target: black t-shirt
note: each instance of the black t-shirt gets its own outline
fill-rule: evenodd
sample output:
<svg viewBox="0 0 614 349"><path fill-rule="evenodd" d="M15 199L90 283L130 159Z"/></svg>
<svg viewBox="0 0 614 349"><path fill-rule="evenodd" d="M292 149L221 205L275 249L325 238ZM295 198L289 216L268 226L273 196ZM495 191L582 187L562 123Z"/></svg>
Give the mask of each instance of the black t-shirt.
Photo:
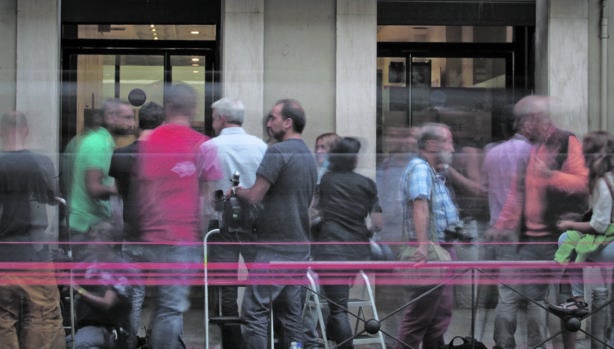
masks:
<svg viewBox="0 0 614 349"><path fill-rule="evenodd" d="M31 224L30 205L33 201L44 204L53 202L57 189L52 163L48 157L25 150L8 152L0 152L0 239L7 241L31 241L29 234Z"/></svg>
<svg viewBox="0 0 614 349"><path fill-rule="evenodd" d="M318 242L329 242L329 244L317 244L312 247L314 258L328 260L359 260L369 259L369 247L367 243L370 235L365 220L369 213L381 211L375 181L352 171L341 172L329 171L322 178L320 185L320 192L319 206L323 222L322 229L313 239ZM345 243L365 243L363 244L343 244Z"/></svg>
<svg viewBox="0 0 614 349"><path fill-rule="evenodd" d="M288 256L307 256L309 252L309 206L316 186L317 172L315 161L309 149L301 139L290 139L273 145L268 148L258 169L257 174L267 180L271 185L262 202L263 206L263 211L258 220L258 232L255 240L262 242L280 242L289 243L293 242L299 244L287 244L263 246L258 249L266 248L281 257Z"/></svg>
<svg viewBox="0 0 614 349"><path fill-rule="evenodd" d="M138 151L138 140L126 146L116 149L113 154L109 171L109 175L115 178L116 184L123 201L123 210L124 230L126 233L125 238L131 240L138 237L138 204L137 195L138 191L134 187L139 184L136 175L136 162Z"/></svg>
<svg viewBox="0 0 614 349"><path fill-rule="evenodd" d="M106 326L121 327L128 329L130 309L131 311L130 295L131 289L127 277L120 276L127 271L123 270L113 270L105 268L103 263L95 263L88 266L84 264L78 265L76 269L81 270L85 266L85 273L84 278L88 281L83 283L92 283L92 285L83 285L84 290L98 296L103 297L108 290L117 293L118 298L118 302L108 310L101 309L94 306L82 298L78 298L76 309L78 327L91 326Z"/></svg>

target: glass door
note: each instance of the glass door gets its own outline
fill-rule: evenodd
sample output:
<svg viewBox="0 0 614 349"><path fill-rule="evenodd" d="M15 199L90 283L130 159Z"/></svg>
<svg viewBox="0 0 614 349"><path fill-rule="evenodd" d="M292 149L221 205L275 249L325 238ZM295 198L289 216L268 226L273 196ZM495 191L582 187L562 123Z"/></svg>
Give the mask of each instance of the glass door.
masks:
<svg viewBox="0 0 614 349"><path fill-rule="evenodd" d="M420 125L426 122L443 122L453 129L456 139L482 144L499 138L498 121L503 117L502 113L513 98L513 55L504 53L499 55L486 56L458 55L450 51L444 54L435 52L419 51L393 57L378 57L378 128L380 132L378 153L387 152L387 147L394 146L392 136L401 130Z"/></svg>
<svg viewBox="0 0 614 349"><path fill-rule="evenodd" d="M92 110L100 108L106 99L115 98L131 102L138 116L138 109L143 103L154 102L163 105L165 84L182 82L191 85L199 94L197 114L192 126L203 133L207 133L207 121L210 116L209 107L214 98L213 85L213 62L211 53L203 50L159 50L139 53L138 50L100 50L96 52L81 51L66 53L63 81L62 141L64 145L76 134L82 131ZM119 146L132 142L134 137L123 137L115 140ZM129 98L130 93L135 91L142 92L139 99Z"/></svg>

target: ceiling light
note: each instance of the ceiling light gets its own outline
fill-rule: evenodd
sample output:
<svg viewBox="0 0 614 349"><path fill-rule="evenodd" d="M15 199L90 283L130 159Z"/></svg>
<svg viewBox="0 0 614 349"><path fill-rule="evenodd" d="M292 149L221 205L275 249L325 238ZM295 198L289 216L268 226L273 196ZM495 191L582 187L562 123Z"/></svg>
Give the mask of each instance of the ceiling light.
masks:
<svg viewBox="0 0 614 349"><path fill-rule="evenodd" d="M156 32L156 28L152 28L151 30L152 32Z"/></svg>
<svg viewBox="0 0 614 349"><path fill-rule="evenodd" d="M154 40L158 40L158 39L157 35L155 38L154 36Z"/></svg>
<svg viewBox="0 0 614 349"><path fill-rule="evenodd" d="M199 67L199 64L193 63L192 66L195 67Z"/></svg>
<svg viewBox="0 0 614 349"><path fill-rule="evenodd" d="M198 62L199 60L199 58L195 57L194 57L190 60L193 62Z"/></svg>
<svg viewBox="0 0 614 349"><path fill-rule="evenodd" d="M193 30L189 32L191 33L190 34L194 35L198 35L200 32L197 30Z"/></svg>
<svg viewBox="0 0 614 349"><path fill-rule="evenodd" d="M153 24L151 24L150 27L153 28L156 26Z"/></svg>
<svg viewBox="0 0 614 349"><path fill-rule="evenodd" d="M195 74L199 73L199 70L193 70L192 72Z"/></svg>

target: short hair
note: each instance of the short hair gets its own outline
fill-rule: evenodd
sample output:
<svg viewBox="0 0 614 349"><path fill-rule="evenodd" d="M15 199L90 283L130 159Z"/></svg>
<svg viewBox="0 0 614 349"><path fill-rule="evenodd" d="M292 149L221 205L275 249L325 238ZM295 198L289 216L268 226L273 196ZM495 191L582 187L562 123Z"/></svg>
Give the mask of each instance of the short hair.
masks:
<svg viewBox="0 0 614 349"><path fill-rule="evenodd" d="M17 111L10 111L3 114L0 123L0 130L14 130L20 128L27 128L28 124L27 119L24 113Z"/></svg>
<svg viewBox="0 0 614 349"><path fill-rule="evenodd" d="M210 107L218 112L218 113L226 118L227 122L234 124L241 125L243 124L245 111L245 107L242 101L235 98L225 97L214 102Z"/></svg>
<svg viewBox="0 0 614 349"><path fill-rule="evenodd" d="M197 93L192 87L184 83L180 83L178 84L170 85L165 89L164 102L164 107L168 109L173 114L178 114L190 117L191 119L194 115L197 104Z"/></svg>
<svg viewBox="0 0 614 349"><path fill-rule="evenodd" d="M445 131L451 129L446 124L438 123L425 123L420 129L420 133L417 141L418 149L420 150L424 150L428 141L433 140L441 141L445 140L447 135Z"/></svg>
<svg viewBox="0 0 614 349"><path fill-rule="evenodd" d="M291 99L281 99L276 102L275 105L282 105L281 116L282 114L283 119L292 119L293 123L293 130L299 134L303 131L306 124L306 119L304 110L301 105L297 100Z"/></svg>
<svg viewBox="0 0 614 349"><path fill-rule="evenodd" d="M341 172L351 171L355 169L357 164L357 155L360 150L361 144L359 140L353 137L342 137L332 145L329 155L330 171Z"/></svg>
<svg viewBox="0 0 614 349"><path fill-rule="evenodd" d="M159 126L163 122L164 116L164 111L162 107L158 104L154 102L148 102L140 108L139 113L139 128L143 130L148 130L153 129Z"/></svg>
<svg viewBox="0 0 614 349"><path fill-rule="evenodd" d="M335 141L337 141L340 137L337 133L333 132L327 132L321 134L317 136L315 140L315 144L317 145L318 141L322 140L324 143L328 145L329 149L331 148Z"/></svg>
<svg viewBox="0 0 614 349"><path fill-rule="evenodd" d="M520 117L524 117L528 116L537 117L542 120L549 120L550 118L552 104L551 98L547 96L529 95L521 99L515 104L513 109L513 113L516 118Z"/></svg>

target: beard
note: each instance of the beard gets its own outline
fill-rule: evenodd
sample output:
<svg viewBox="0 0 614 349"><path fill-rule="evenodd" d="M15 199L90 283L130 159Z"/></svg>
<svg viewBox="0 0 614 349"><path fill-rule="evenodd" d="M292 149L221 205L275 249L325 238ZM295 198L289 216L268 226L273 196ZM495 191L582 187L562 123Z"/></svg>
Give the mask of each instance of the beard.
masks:
<svg viewBox="0 0 614 349"><path fill-rule="evenodd" d="M446 164L450 165L451 164L453 159L453 155L452 152L446 151L440 151L437 155L437 157L440 163L442 164Z"/></svg>
<svg viewBox="0 0 614 349"><path fill-rule="evenodd" d="M133 135L134 133L134 129L132 128L125 128L115 127L110 130L110 131L113 135L118 136L124 136Z"/></svg>
<svg viewBox="0 0 614 349"><path fill-rule="evenodd" d="M283 130L277 131L273 131L271 128L269 132L269 133L275 140L279 142L283 141L286 132Z"/></svg>

